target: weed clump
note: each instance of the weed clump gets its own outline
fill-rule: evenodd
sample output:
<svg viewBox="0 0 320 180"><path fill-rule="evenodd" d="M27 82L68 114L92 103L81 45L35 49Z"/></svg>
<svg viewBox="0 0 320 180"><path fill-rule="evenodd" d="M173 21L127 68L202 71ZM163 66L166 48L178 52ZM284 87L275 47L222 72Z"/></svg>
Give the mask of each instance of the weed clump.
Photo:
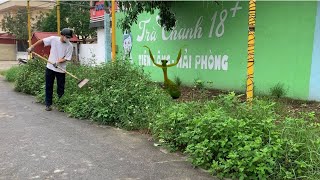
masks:
<svg viewBox="0 0 320 180"><path fill-rule="evenodd" d="M147 129L150 122L156 115L164 109L170 100L170 96L157 85L151 81L150 77L143 72L143 69L128 62L119 60L114 63L109 63L99 66L94 67L88 66L81 66L72 64L68 64L67 70L73 74L77 75L80 79L87 78L91 81L81 89L77 87L77 81L70 76L66 76L65 94L62 98L58 100L57 96L54 96L53 103L58 109L67 113L72 117L83 119L90 119L99 123L111 125L127 129ZM45 64L41 60L35 59L20 67L19 72L15 81L16 82L15 89L18 91L37 96L38 101L44 103L45 95Z"/></svg>
<svg viewBox="0 0 320 180"><path fill-rule="evenodd" d="M287 93L287 91L285 89L283 84L279 83L277 83L274 87L270 88L270 93L272 97L280 98L284 97Z"/></svg>
<svg viewBox="0 0 320 180"><path fill-rule="evenodd" d="M202 102L191 102L175 104L158 115L156 119L152 122L150 127L155 138L164 145L174 151L179 150L186 153L193 165L208 169L211 173L220 177L226 177L240 179L320 179L320 124L314 120L314 113L305 113L300 117L286 117L283 121L278 121L281 115L276 113L274 101L270 101L255 99L251 106L240 101L239 97L232 93L226 95L222 95L210 101Z"/></svg>

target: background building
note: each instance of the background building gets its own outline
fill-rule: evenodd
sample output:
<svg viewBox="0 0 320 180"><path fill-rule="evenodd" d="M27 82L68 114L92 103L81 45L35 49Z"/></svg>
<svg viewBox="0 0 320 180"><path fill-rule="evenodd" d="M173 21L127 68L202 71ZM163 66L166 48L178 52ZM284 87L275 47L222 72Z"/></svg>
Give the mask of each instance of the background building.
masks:
<svg viewBox="0 0 320 180"><path fill-rule="evenodd" d="M25 51L25 47L20 44L25 43L27 42L21 42L16 40L14 36L10 35L5 32L0 27L0 50L1 52L6 52L5 55L3 53L0 57L0 61L9 61L16 60L19 58L26 58L27 53ZM2 0L0 2L0 23L6 13L15 14L18 10L20 8L26 8L27 4L27 1ZM50 1L39 1L31 0L30 5L31 17L35 19L36 15L40 13L41 12L45 13L50 11L54 6L55 4ZM31 21L32 24L35 21Z"/></svg>

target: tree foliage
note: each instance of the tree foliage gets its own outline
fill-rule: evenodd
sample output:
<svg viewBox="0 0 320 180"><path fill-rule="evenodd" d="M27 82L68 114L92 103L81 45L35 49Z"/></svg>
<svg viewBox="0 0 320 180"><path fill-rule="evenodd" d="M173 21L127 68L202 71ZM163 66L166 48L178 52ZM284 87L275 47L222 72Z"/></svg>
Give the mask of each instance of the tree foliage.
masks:
<svg viewBox="0 0 320 180"><path fill-rule="evenodd" d="M96 36L96 32L94 28L89 28L90 20L90 2L88 1L61 1L60 4L60 26L61 28L68 27L74 29L74 31L78 38L82 40L85 44L86 43L86 39L93 36ZM42 21L41 23L41 27L40 27L42 31L51 32L56 32L57 30L57 7L55 6L46 16Z"/></svg>
<svg viewBox="0 0 320 180"><path fill-rule="evenodd" d="M36 31L42 31L41 26L42 28L42 24L43 22L45 17L45 13L41 12L39 12L35 17L36 21L32 24L32 28L33 32Z"/></svg>
<svg viewBox="0 0 320 180"><path fill-rule="evenodd" d="M3 18L1 22L1 26L2 30L15 36L17 40L27 40L28 38L28 28L26 28L27 26L27 12L26 8L19 8L16 14L12 13L6 13Z"/></svg>
<svg viewBox="0 0 320 180"><path fill-rule="evenodd" d="M124 13L125 17L120 20L119 26L124 32L126 31L130 32L131 27L132 25L137 23L138 17L140 13L146 12L152 14L154 14L156 10L158 10L160 19L159 20L159 24L167 31L171 31L176 25L176 18L175 14L172 10L172 6L174 5L175 1L119 1L119 3L120 11ZM219 2L217 1L211 1L215 4L219 4Z"/></svg>
<svg viewBox="0 0 320 180"><path fill-rule="evenodd" d="M149 14L154 14L155 10L159 10L159 17L160 15L159 23L165 30L169 31L173 29L175 27L176 23L176 17L174 13L172 12L171 7L173 3L172 1L119 1L119 3L120 11L124 13L125 17L121 19L119 24L120 28L124 31L130 31L131 27L134 23L137 23L138 17L138 15L144 12L151 13Z"/></svg>

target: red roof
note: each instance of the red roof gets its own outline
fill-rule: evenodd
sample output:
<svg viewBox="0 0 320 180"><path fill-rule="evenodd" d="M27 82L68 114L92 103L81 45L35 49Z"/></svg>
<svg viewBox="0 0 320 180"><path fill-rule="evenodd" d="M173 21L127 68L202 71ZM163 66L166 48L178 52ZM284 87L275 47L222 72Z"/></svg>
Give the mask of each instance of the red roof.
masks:
<svg viewBox="0 0 320 180"><path fill-rule="evenodd" d="M15 39L15 36L12 35L7 33L0 33L0 39Z"/></svg>
<svg viewBox="0 0 320 180"><path fill-rule="evenodd" d="M50 36L58 36L58 33L56 32L34 32L33 35L34 36L39 40ZM70 40L71 42L75 42L80 41L74 34L73 36Z"/></svg>

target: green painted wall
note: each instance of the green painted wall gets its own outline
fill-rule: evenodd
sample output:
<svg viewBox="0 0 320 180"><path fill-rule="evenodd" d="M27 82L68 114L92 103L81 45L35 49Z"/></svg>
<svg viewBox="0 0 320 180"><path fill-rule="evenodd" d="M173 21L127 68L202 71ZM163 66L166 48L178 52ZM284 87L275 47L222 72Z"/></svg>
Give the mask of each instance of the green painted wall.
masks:
<svg viewBox="0 0 320 180"><path fill-rule="evenodd" d="M162 70L154 66L150 60L144 45L149 45L156 59L169 59L174 62L180 47L187 45L183 52L181 62L178 67L169 68L169 78L180 77L184 84L192 85L195 79L199 78L204 81L212 81L214 88L245 91L246 84L248 17L248 2L240 1L240 3L227 1L217 5L212 2L203 1L201 2L176 2L174 6L178 21L177 34L190 30L197 31L196 36L186 39L167 39L170 33L165 33L156 22L156 15L144 14L139 16L138 23L132 27L132 46L131 57L134 63L145 66L146 72L150 72L152 78L156 81L163 81ZM269 89L279 82L284 84L288 91L288 97L307 99L309 91L310 68L311 64L314 32L316 11L316 2L257 2L255 65L254 69L255 93L269 93ZM118 29L117 34L117 42L120 51L123 51L123 36L122 31ZM226 57L225 63L217 57ZM233 14L233 9L236 7L241 7ZM214 31L210 37L210 29ZM119 13L116 18L122 18Z"/></svg>
<svg viewBox="0 0 320 180"><path fill-rule="evenodd" d="M162 69L154 67L149 59L143 59L149 57L146 50L143 46L146 45L151 48L155 58L159 60L169 55L172 62L176 60L179 49L186 44L186 46L183 50L181 62L178 67L169 68L168 75L172 79L176 76L181 78L184 84L192 85L195 79L199 78L204 81L212 81L215 88L241 90L245 90L247 48L247 36L248 2L222 2L219 6L212 2L203 1L201 2L176 2L174 6L178 21L177 32L177 39L169 38L170 33L166 32L163 37L163 32L156 20L156 15L144 14L139 16L138 23L132 27L132 58L135 64L145 65L145 70L151 73L152 78L156 81L163 81ZM117 38L120 51L122 50L123 38L122 31L117 31ZM179 39L179 33L189 37L191 33L186 34L190 28L193 34L196 30L196 35L186 39ZM145 35L142 40L140 39L145 27ZM148 39L146 30L150 34ZM238 7L236 11L233 10L234 7ZM209 35L212 28L212 36ZM216 19L214 24L212 19ZM223 20L222 24L220 18Z"/></svg>
<svg viewBox="0 0 320 180"><path fill-rule="evenodd" d="M256 92L264 93L268 93L269 89L279 82L279 83L283 83L288 91L288 96L291 97L303 99L308 99L309 89L310 70L311 64L316 11L317 7L316 2L257 2L256 27L255 65L255 72L254 76Z"/></svg>

